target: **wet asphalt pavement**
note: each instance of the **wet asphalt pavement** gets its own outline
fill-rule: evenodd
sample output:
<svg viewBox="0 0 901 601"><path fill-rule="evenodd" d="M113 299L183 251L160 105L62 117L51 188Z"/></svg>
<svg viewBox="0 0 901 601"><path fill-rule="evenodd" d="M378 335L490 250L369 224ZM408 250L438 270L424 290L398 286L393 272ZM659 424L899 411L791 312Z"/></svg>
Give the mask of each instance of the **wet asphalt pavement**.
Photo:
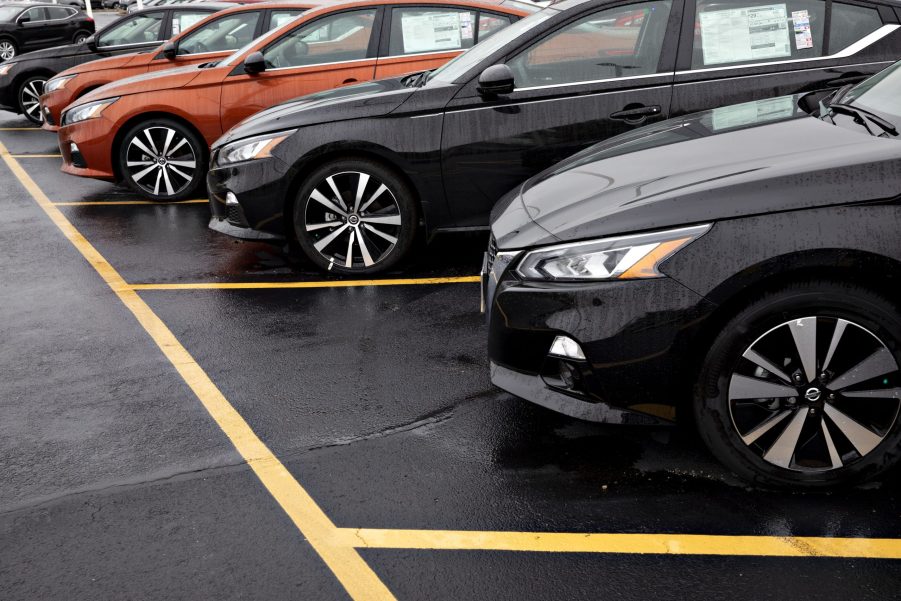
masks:
<svg viewBox="0 0 901 601"><path fill-rule="evenodd" d="M478 283L431 285L251 289L145 290L138 292L252 429L339 529L436 530L897 538L901 528L900 479L897 472L864 487L826 494L793 494L748 488L715 463L688 429L615 427L584 423L540 409L490 387L486 366L484 324L478 312ZM348 595L313 540L301 533L138 321L45 214L6 163L0 162L0 518L0 599L338 599ZM607 553L539 552L422 548L358 549L360 556L398 599L788 599L898 599L901 562L882 559L753 556ZM55 138L46 132L2 130L27 125L11 114L0 112L0 141L53 203L97 202L57 208L129 284L276 283L327 280L282 247L233 240L207 230L207 205L101 204L137 200L129 191L106 183L75 179L58 172L59 158L26 158L26 154L56 154ZM475 275L480 264L485 236L444 237L420 251L411 266L386 277L414 278Z"/></svg>

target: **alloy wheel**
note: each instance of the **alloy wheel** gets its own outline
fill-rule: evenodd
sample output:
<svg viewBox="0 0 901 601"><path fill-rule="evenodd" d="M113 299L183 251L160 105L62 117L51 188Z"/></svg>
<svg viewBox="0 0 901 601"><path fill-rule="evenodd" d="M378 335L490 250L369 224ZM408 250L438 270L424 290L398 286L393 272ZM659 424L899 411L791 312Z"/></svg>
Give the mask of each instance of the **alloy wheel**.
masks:
<svg viewBox="0 0 901 601"><path fill-rule="evenodd" d="M396 246L402 225L402 217L397 199L385 183L370 174L356 171L346 171L327 176L311 191L306 204L303 226L315 249L331 266L336 264L347 269L370 268L385 260Z"/></svg>
<svg viewBox="0 0 901 601"><path fill-rule="evenodd" d="M20 106L23 112L28 119L34 122L39 123L43 122L43 115L40 108L40 104L39 100L47 80L35 78L27 81L20 91Z"/></svg>
<svg viewBox="0 0 901 601"><path fill-rule="evenodd" d="M901 404L901 376L898 363L885 343L863 326L845 319L823 316L810 316L786 322L764 333L743 354L731 376L728 397L732 424L743 443L767 463L789 470L808 473L839 469L865 457L883 441L895 425Z"/></svg>
<svg viewBox="0 0 901 601"><path fill-rule="evenodd" d="M81 34L77 35L74 41L75 44L80 44L84 42L89 36L88 34Z"/></svg>
<svg viewBox="0 0 901 601"><path fill-rule="evenodd" d="M176 196L190 185L195 176L197 168L197 155L189 139L172 128L163 126L152 126L140 130L129 140L126 151L125 164L130 179L142 190L155 196Z"/></svg>
<svg viewBox="0 0 901 601"><path fill-rule="evenodd" d="M16 49L13 43L5 40L0 42L0 60L6 61L11 59L15 57L16 53Z"/></svg>

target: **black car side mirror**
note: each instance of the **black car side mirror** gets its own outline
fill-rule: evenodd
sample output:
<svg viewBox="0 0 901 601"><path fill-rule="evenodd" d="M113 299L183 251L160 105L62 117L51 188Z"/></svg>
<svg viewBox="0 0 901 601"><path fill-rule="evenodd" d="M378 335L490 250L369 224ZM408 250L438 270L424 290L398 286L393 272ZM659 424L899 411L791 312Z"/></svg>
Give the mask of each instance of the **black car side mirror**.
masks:
<svg viewBox="0 0 901 601"><path fill-rule="evenodd" d="M477 91L483 98L493 98L499 95L511 94L514 90L514 75L511 69L505 64L498 64L489 67L484 70L479 77L478 82Z"/></svg>
<svg viewBox="0 0 901 601"><path fill-rule="evenodd" d="M88 47L87 48L93 52L97 52L98 46L96 36L92 35L84 40L84 44Z"/></svg>
<svg viewBox="0 0 901 601"><path fill-rule="evenodd" d="M161 53L166 59L171 60L175 59L177 55L177 47L172 41L168 41L164 43L161 49Z"/></svg>
<svg viewBox="0 0 901 601"><path fill-rule="evenodd" d="M260 73L266 70L266 65L265 60L261 52L257 51L250 54L246 57L243 64L246 73L251 74L255 74Z"/></svg>

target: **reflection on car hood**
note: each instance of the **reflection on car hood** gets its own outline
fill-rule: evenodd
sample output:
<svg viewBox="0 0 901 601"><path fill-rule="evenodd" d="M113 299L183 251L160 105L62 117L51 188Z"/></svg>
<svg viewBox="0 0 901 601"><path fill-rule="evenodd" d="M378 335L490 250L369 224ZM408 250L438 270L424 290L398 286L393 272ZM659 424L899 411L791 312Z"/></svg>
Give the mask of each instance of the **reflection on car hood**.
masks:
<svg viewBox="0 0 901 601"><path fill-rule="evenodd" d="M499 202L492 216L492 227L500 248L514 248L599 237L767 213L894 197L901 188L901 141L871 136L863 129L839 127L808 115L796 106L797 97L785 97L721 108L663 122L612 139L588 149L539 174Z"/></svg>
<svg viewBox="0 0 901 601"><path fill-rule="evenodd" d="M416 89L402 86L401 78L391 78L332 89L304 96L275 106L255 114L235 126L214 144L215 148L234 140L276 131L311 125L358 118L379 116L391 112L403 103Z"/></svg>
<svg viewBox="0 0 901 601"><path fill-rule="evenodd" d="M180 88L188 84L201 73L201 69L196 65L148 73L119 80L98 88L79 99L78 105L95 100L154 91Z"/></svg>
<svg viewBox="0 0 901 601"><path fill-rule="evenodd" d="M14 63L36 60L42 60L55 59L72 56L78 56L91 54L91 52L85 44L71 44L29 52L20 55L7 62Z"/></svg>
<svg viewBox="0 0 901 601"><path fill-rule="evenodd" d="M73 75L77 74L122 68L136 61L136 60L149 62L155 56L156 50L151 52L147 51L109 57L80 64L68 69L59 75Z"/></svg>

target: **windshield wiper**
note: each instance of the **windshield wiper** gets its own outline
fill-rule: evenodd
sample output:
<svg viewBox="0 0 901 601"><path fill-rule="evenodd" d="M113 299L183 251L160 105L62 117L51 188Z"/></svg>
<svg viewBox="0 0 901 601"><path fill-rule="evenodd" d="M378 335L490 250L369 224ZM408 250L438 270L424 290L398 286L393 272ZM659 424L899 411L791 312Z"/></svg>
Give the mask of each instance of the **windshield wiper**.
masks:
<svg viewBox="0 0 901 601"><path fill-rule="evenodd" d="M893 124L881 117L865 109L848 104L834 102L829 105L829 109L834 112L842 113L856 117L864 121L869 120L879 126L883 131L897 137L898 133L896 128Z"/></svg>
<svg viewBox="0 0 901 601"><path fill-rule="evenodd" d="M427 77L431 72L431 70L428 70L412 74L406 77L402 80L402 84L406 87L420 87L424 85L427 81Z"/></svg>

